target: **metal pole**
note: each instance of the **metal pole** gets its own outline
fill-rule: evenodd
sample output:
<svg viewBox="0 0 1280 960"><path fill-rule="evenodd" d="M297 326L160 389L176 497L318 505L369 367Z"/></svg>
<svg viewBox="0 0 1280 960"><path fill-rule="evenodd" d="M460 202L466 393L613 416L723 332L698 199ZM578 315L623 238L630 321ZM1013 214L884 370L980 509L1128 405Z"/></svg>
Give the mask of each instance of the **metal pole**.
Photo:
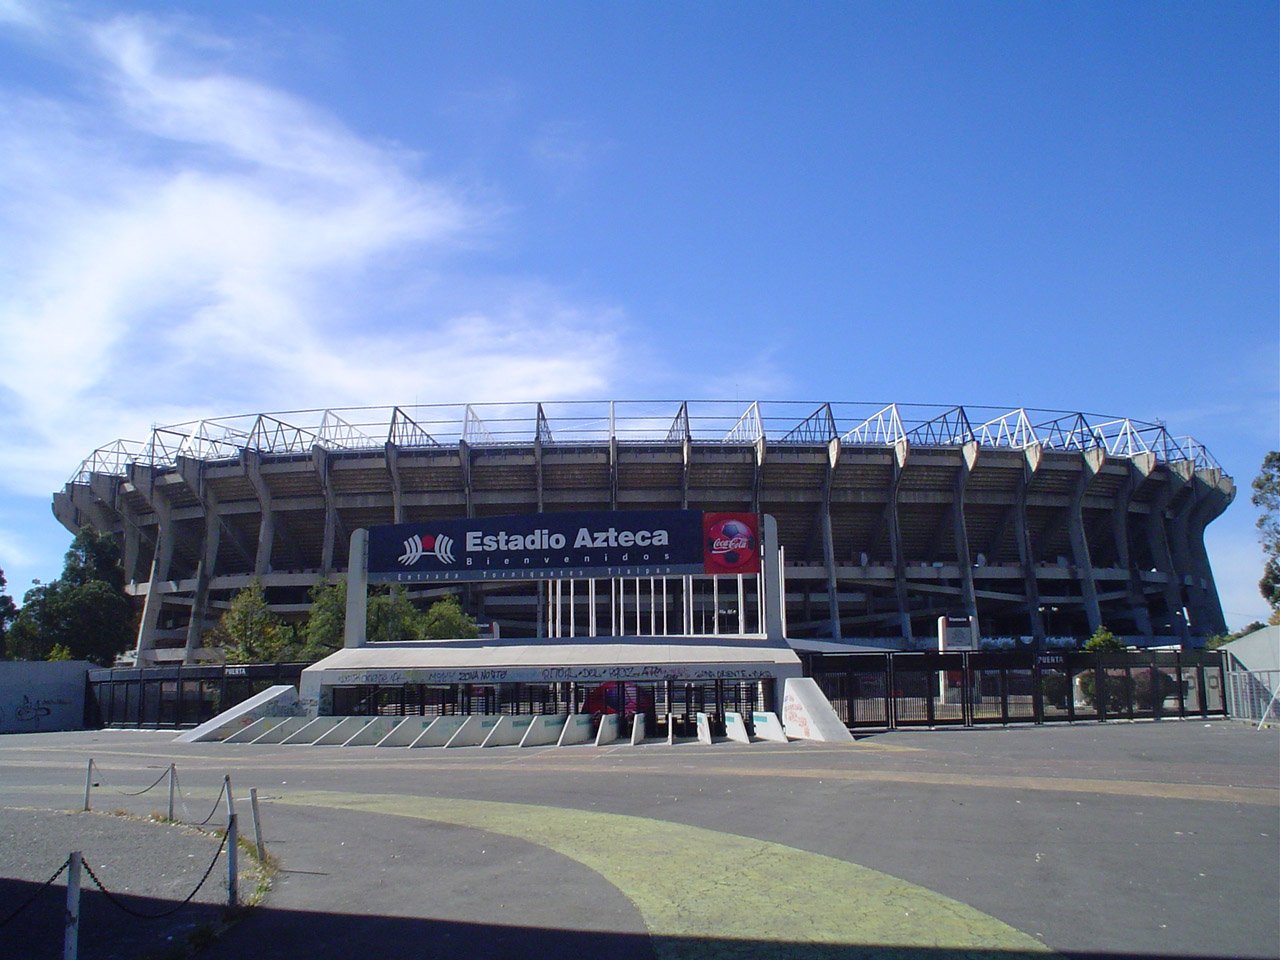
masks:
<svg viewBox="0 0 1280 960"><path fill-rule="evenodd" d="M167 818L170 822L175 819L175 797L176 775L176 764L171 762L169 766L168 781L168 795Z"/></svg>
<svg viewBox="0 0 1280 960"><path fill-rule="evenodd" d="M227 886L228 906L233 907L237 906L238 898L237 846L238 841L237 818L233 813L229 818L227 832Z"/></svg>
<svg viewBox="0 0 1280 960"><path fill-rule="evenodd" d="M256 788L250 788L250 794L251 812L258 860L261 862L265 860L265 846L262 837L259 812L258 796Z"/></svg>
<svg viewBox="0 0 1280 960"><path fill-rule="evenodd" d="M90 758L87 765L83 805L83 811L87 813L90 809L90 792L92 784L92 774L94 762L92 758Z"/></svg>
<svg viewBox="0 0 1280 960"><path fill-rule="evenodd" d="M63 960L76 960L78 952L78 930L80 915L80 896L82 859L80 851L72 851L69 858L66 895L66 908L64 922L64 939Z"/></svg>
<svg viewBox="0 0 1280 960"><path fill-rule="evenodd" d="M231 778L228 774L224 776L224 788L228 821L229 823L233 821L235 816L234 802L232 792Z"/></svg>

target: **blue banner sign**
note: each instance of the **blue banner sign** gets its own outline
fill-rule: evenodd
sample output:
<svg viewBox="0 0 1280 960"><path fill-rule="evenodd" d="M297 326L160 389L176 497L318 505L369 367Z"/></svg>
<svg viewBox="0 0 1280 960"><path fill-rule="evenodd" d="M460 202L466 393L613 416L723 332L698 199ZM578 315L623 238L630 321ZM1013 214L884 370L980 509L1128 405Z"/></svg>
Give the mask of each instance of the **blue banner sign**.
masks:
<svg viewBox="0 0 1280 960"><path fill-rule="evenodd" d="M705 514L696 510L608 511L548 513L455 520L427 521L375 527L369 529L368 581L372 582L417 582L676 575L705 573L755 573L759 568L758 516L754 515Z"/></svg>

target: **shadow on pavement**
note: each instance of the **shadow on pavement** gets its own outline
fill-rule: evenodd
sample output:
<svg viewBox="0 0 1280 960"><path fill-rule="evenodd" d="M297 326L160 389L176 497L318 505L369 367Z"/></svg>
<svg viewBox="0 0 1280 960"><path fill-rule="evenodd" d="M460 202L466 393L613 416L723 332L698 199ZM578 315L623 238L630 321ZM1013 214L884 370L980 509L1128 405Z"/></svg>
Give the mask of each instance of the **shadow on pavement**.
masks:
<svg viewBox="0 0 1280 960"><path fill-rule="evenodd" d="M188 943L190 938L205 939L224 920L225 908L217 903L191 903L165 918L147 919L131 916L90 885L86 876L80 903L79 960L135 960L173 956L173 947ZM34 896L31 904L0 928L0 959L15 960L62 960L67 887L61 879L45 889L38 883L0 877L0 923ZM158 914L177 907L176 901L112 891L114 898L127 909L142 914Z"/></svg>
<svg viewBox="0 0 1280 960"><path fill-rule="evenodd" d="M255 907L212 943L210 933L228 916L222 905L193 903L164 919L143 919L130 916L95 889L82 892L79 960L165 960L186 955L184 948L193 942L202 947L193 954L201 960L339 960L390 957L400 960L478 958L489 960L716 960L1008 960L1041 960L1055 956L1077 960L1159 960L1168 954L1137 954L1130 952L1046 952L899 947L870 944L832 945L736 939L729 929L719 938L652 937L642 933L579 930L360 914L339 914ZM0 878L0 921L34 895L31 905L0 929L0 958L55 960L62 957L65 886L59 883L40 891L41 884ZM177 905L164 899L116 894L118 900L137 913L159 913ZM1226 956L1179 955L1179 960L1228 960Z"/></svg>

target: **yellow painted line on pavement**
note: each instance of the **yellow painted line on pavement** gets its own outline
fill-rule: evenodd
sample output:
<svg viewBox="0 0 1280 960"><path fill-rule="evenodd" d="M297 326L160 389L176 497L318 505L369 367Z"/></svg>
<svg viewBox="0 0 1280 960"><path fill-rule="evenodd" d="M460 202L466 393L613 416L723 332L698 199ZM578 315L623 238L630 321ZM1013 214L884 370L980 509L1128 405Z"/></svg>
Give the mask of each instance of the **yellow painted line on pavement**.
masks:
<svg viewBox="0 0 1280 960"><path fill-rule="evenodd" d="M864 946L975 951L968 958L1001 951L1049 953L1043 943L967 905L906 881L848 862L767 841L660 820L616 814L491 801L301 791L278 802L385 814L448 823L513 837L548 848L597 872L630 900L644 919L658 960L688 960L692 958L816 958L832 956L832 947Z"/></svg>

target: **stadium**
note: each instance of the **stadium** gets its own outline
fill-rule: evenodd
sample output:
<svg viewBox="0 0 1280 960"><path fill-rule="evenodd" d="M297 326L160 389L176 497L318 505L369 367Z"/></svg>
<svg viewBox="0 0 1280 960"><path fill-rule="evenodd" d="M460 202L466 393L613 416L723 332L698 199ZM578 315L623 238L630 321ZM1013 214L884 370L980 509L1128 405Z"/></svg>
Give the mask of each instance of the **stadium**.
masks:
<svg viewBox="0 0 1280 960"><path fill-rule="evenodd" d="M774 516L783 555L786 635L886 649L936 649L939 616L964 617L993 645L1085 637L1101 625L1140 646L1189 645L1226 628L1204 541L1205 529L1235 497L1234 483L1199 441L1172 435L1164 424L1064 411L846 402L575 401L550 403L398 406L295 411L223 417L154 428L144 441L119 440L92 452L53 500L54 515L72 533L86 527L120 538L129 590L141 607L138 664L216 659L201 643L236 592L258 577L274 610L292 621L306 616L310 588L345 574L350 533L378 525L584 510L668 510L740 511ZM452 591L471 614L503 637L575 636L621 602L613 632L624 636L673 598L637 584L633 594L564 590L573 626L549 618L547 600L556 583L498 582L411 585L409 595L424 600ZM713 583L700 585L689 610L708 633L720 616L754 617L742 592L731 615Z"/></svg>

